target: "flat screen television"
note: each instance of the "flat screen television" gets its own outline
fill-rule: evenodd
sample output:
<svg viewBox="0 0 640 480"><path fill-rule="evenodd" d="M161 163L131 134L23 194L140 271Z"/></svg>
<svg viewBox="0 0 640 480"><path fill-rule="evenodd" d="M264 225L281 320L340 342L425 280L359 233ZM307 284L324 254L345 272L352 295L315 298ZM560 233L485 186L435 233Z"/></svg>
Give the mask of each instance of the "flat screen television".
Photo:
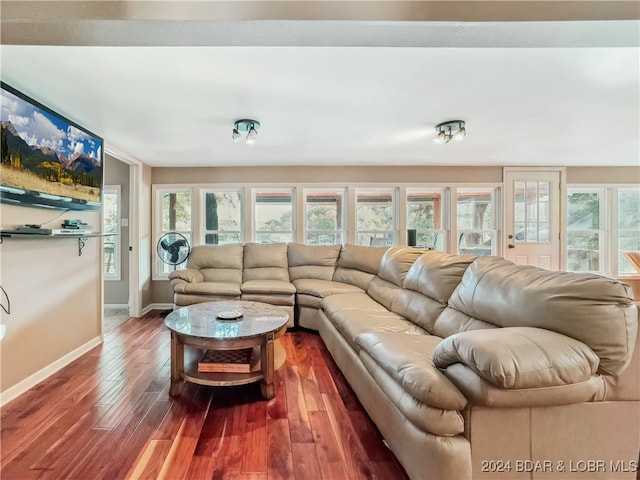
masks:
<svg viewBox="0 0 640 480"><path fill-rule="evenodd" d="M101 210L103 171L103 139L1 81L1 115L0 202L39 207L75 210Z"/></svg>

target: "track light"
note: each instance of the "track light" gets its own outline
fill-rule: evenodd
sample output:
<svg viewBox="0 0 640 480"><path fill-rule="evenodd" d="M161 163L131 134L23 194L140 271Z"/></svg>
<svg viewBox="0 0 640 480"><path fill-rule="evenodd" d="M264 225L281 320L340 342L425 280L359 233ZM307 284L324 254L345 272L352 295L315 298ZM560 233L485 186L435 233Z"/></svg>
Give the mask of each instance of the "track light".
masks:
<svg viewBox="0 0 640 480"><path fill-rule="evenodd" d="M235 122L232 134L232 137L235 143L239 143L242 139L240 132L247 132L245 139L245 144L255 144L258 134L258 130L260 127L260 123L254 120L248 119L243 119Z"/></svg>
<svg viewBox="0 0 640 480"><path fill-rule="evenodd" d="M257 132L254 126L251 126L248 133L246 137L246 143L249 144L255 144L256 138L257 140Z"/></svg>
<svg viewBox="0 0 640 480"><path fill-rule="evenodd" d="M466 131L465 122L461 120L452 120L454 121L449 121L438 124L435 128L438 133L437 138L433 140L440 143L449 143L454 137L456 141L462 140L466 135Z"/></svg>

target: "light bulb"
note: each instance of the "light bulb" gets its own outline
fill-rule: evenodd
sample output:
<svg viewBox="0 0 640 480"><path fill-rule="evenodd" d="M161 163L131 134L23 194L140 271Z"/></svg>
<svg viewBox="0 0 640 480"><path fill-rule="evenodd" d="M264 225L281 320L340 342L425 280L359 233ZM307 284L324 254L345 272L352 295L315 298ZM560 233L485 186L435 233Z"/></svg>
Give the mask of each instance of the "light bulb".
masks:
<svg viewBox="0 0 640 480"><path fill-rule="evenodd" d="M254 127L253 125L252 125L248 132L247 136L246 137L246 143L249 144L255 144L257 137L257 132Z"/></svg>
<svg viewBox="0 0 640 480"><path fill-rule="evenodd" d="M238 143L241 139L241 136L236 128L234 128L232 134L232 138L234 142L234 143Z"/></svg>
<svg viewBox="0 0 640 480"><path fill-rule="evenodd" d="M466 135L466 129L463 125L461 128L459 128L455 135L455 139L456 141L460 141L463 140Z"/></svg>

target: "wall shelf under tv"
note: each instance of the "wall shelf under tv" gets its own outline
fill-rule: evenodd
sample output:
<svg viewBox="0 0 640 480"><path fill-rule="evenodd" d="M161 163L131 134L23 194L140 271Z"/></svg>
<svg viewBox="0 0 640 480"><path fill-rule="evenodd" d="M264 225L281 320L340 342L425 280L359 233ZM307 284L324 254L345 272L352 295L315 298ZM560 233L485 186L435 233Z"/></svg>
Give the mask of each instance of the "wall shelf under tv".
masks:
<svg viewBox="0 0 640 480"><path fill-rule="evenodd" d="M2 230L0 233L0 244L7 238L19 239L42 240L65 238L70 238L77 239L78 243L78 256L81 256L87 239L93 237L105 237L118 235L114 233L99 233L101 232L83 233L45 234L24 233L13 230Z"/></svg>

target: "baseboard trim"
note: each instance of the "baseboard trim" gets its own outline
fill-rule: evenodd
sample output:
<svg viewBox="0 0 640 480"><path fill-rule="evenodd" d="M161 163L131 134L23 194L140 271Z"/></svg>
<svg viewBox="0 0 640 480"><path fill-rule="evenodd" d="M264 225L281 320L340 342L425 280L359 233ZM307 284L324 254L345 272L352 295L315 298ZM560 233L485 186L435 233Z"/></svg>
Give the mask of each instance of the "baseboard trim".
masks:
<svg viewBox="0 0 640 480"><path fill-rule="evenodd" d="M105 304L104 307L104 309L128 309L130 305L126 304Z"/></svg>
<svg viewBox="0 0 640 480"><path fill-rule="evenodd" d="M60 358L4 391L0 393L0 407L2 407L35 386L89 351L102 343L102 338L98 336L68 353Z"/></svg>
<svg viewBox="0 0 640 480"><path fill-rule="evenodd" d="M162 310L173 309L175 304L171 303L153 303L148 305L144 308L143 309L141 313L141 316L146 314L153 310Z"/></svg>

